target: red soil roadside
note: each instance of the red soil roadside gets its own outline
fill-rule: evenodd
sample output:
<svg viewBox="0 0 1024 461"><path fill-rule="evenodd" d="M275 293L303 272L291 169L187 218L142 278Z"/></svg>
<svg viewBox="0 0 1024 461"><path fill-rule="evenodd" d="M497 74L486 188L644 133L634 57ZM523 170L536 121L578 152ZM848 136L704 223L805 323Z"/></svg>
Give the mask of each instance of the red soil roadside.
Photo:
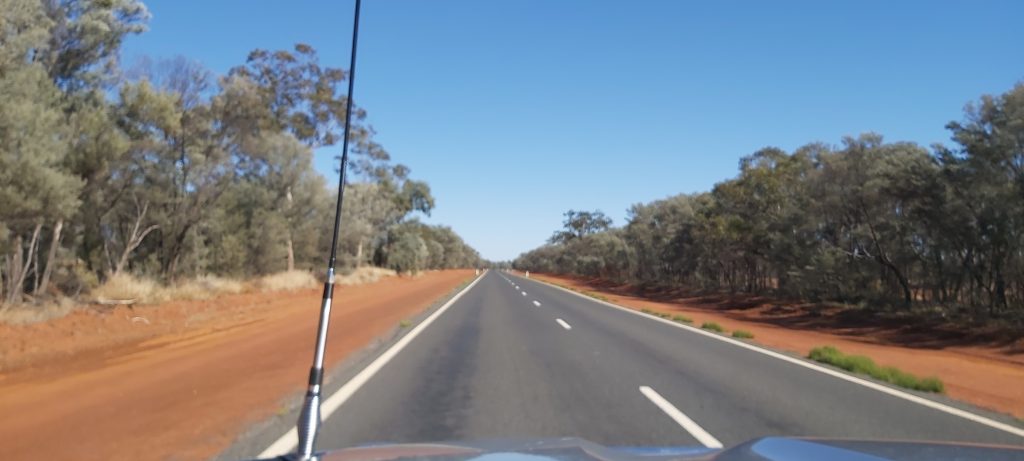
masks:
<svg viewBox="0 0 1024 461"><path fill-rule="evenodd" d="M667 294L643 296L634 286L609 284L605 281L532 273L531 277L584 292L599 293L613 303L627 307L688 316L699 326L703 322L717 322L729 331L745 330L755 334L755 343L805 356L813 346L833 345L845 353L866 355L883 365L896 367L921 376L939 376L946 385L946 395L992 410L1011 414L1018 418L1024 418L1024 339L1015 338L986 341L980 338L938 330L932 332L910 325L859 319L830 312L808 312L800 308L753 298L742 302Z"/></svg>
<svg viewBox="0 0 1024 461"><path fill-rule="evenodd" d="M82 310L49 323L17 327L0 324L0 444L0 459L76 459L205 460L225 448L248 424L274 415L284 397L302 390L311 358L321 290L315 289L285 293L232 295L209 301L167 303L159 306L114 309L103 313ZM336 288L326 363L335 364L397 326L401 320L411 318L473 276L472 270L430 272L415 278L390 277L371 284Z"/></svg>

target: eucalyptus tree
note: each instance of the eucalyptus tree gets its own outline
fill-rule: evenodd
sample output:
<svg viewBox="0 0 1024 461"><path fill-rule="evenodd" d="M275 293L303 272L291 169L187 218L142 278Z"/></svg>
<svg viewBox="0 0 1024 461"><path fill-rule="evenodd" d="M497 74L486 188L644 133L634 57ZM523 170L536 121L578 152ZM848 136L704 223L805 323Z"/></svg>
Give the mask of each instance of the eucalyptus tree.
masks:
<svg viewBox="0 0 1024 461"><path fill-rule="evenodd" d="M28 0L4 0L0 5L0 55L0 137L0 242L3 246L3 298L8 302L20 302L30 274L33 280L31 288L37 291L44 277L37 256L40 249L44 224L62 220L73 213L78 204L77 195L81 182L62 167L68 152L68 133L64 124L60 90L48 76L46 66L36 58L48 50L50 29L53 25L41 3Z"/></svg>
<svg viewBox="0 0 1024 461"><path fill-rule="evenodd" d="M578 274L641 283L683 285L698 289L771 294L813 300L830 300L904 309L916 303L938 304L957 312L962 305L975 315L1024 315L1024 91L1024 83L1001 95L984 97L966 108L963 121L948 124L955 147L935 146L933 153L908 142L884 142L881 136L871 133L845 138L838 147L813 142L789 153L777 148L765 148L741 159L738 176L718 183L710 193L676 196L630 207L625 227L612 228L598 215L571 210L548 244L520 255L512 264L519 269Z"/></svg>

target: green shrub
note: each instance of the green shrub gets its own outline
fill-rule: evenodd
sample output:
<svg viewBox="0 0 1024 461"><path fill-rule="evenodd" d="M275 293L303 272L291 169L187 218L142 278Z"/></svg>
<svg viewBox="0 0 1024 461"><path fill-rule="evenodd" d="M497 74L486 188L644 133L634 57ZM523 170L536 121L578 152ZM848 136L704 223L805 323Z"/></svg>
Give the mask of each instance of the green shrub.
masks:
<svg viewBox="0 0 1024 461"><path fill-rule="evenodd" d="M399 327L402 328L408 328L411 324L412 323L408 320L403 320L399 323Z"/></svg>
<svg viewBox="0 0 1024 461"><path fill-rule="evenodd" d="M704 322L701 326L701 328L707 330L715 332L720 333L724 332L725 330L722 326L714 322Z"/></svg>
<svg viewBox="0 0 1024 461"><path fill-rule="evenodd" d="M837 348L830 346L824 346L812 348L807 357L812 360L824 363L837 363L839 355L841 355Z"/></svg>
<svg viewBox="0 0 1024 461"><path fill-rule="evenodd" d="M923 378L919 382L919 390L929 392L940 393L944 393L944 383L937 377L932 376Z"/></svg>
<svg viewBox="0 0 1024 461"><path fill-rule="evenodd" d="M690 318L682 315L676 315L672 317L672 320L679 323L684 323L688 324L693 322L694 321Z"/></svg>
<svg viewBox="0 0 1024 461"><path fill-rule="evenodd" d="M736 330L732 333L732 337L740 339L752 339L754 338L754 334L748 331L742 330Z"/></svg>
<svg viewBox="0 0 1024 461"><path fill-rule="evenodd" d="M814 347L808 355L809 359L819 362L828 364L853 373L864 375L905 388L922 391L940 393L944 392L944 384L939 378L935 377L920 378L912 374L890 366L884 367L877 365L870 357L859 355L846 355L833 346Z"/></svg>

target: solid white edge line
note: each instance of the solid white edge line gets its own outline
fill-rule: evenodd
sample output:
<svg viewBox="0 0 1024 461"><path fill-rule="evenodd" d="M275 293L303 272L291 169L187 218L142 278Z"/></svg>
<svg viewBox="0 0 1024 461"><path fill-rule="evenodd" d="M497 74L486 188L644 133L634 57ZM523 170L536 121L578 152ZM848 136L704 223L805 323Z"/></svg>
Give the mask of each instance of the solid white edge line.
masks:
<svg viewBox="0 0 1024 461"><path fill-rule="evenodd" d="M698 441L706 447L716 449L723 448L723 444L686 415L679 410L671 403L650 387L646 386L640 386L639 390L654 404Z"/></svg>
<svg viewBox="0 0 1024 461"><path fill-rule="evenodd" d="M572 328L569 324L560 318L557 318L556 321L558 323L565 329L567 330L571 330Z"/></svg>
<svg viewBox="0 0 1024 461"><path fill-rule="evenodd" d="M535 300L534 299L533 303L536 307L540 307L541 305L541 303Z"/></svg>
<svg viewBox="0 0 1024 461"><path fill-rule="evenodd" d="M488 271L484 272L434 312L347 382L337 391L326 399L321 406L321 420L325 421L361 387L438 317L473 287ZM293 427L260 453L256 458L269 458L289 453L297 446L297 430Z"/></svg>
<svg viewBox="0 0 1024 461"><path fill-rule="evenodd" d="M675 327L721 341L803 367L829 375L836 378L864 386L883 393L924 406L1024 438L1024 430L992 419L889 387L783 354L697 328L668 320L608 302L592 298L565 288L542 281L537 282L579 297L583 299L627 312Z"/></svg>

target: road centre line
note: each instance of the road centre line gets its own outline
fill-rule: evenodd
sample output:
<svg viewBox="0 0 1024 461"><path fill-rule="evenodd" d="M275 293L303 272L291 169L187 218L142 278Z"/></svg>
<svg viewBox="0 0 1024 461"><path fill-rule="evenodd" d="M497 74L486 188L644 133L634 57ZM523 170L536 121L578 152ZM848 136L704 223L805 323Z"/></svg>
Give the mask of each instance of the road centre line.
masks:
<svg viewBox="0 0 1024 461"><path fill-rule="evenodd" d="M705 446L709 448L723 448L723 444L673 405L653 389L647 386L639 386L640 392L678 424L692 436Z"/></svg>
<svg viewBox="0 0 1024 461"><path fill-rule="evenodd" d="M535 300L534 299L533 303L536 307L540 307L541 305L541 303Z"/></svg>
<svg viewBox="0 0 1024 461"><path fill-rule="evenodd" d="M557 318L556 321L558 323L565 329L567 330L571 330L572 327L566 322L560 318Z"/></svg>

